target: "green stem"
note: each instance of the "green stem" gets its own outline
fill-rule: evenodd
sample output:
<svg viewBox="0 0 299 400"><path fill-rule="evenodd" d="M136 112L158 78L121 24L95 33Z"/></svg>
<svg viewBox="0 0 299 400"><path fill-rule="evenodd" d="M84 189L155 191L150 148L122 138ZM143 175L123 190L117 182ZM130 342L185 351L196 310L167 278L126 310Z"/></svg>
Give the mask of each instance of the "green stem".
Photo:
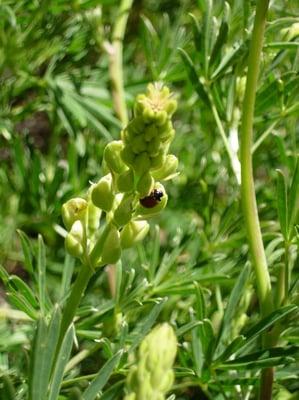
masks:
<svg viewBox="0 0 299 400"><path fill-rule="evenodd" d="M58 343L56 349L56 356L58 353L60 348L66 332L68 328L74 319L77 308L79 305L82 297L89 281L93 273L92 269L87 266L83 265L81 268L79 273L72 288L70 295L67 300L67 302L63 310L62 319L60 330Z"/></svg>
<svg viewBox="0 0 299 400"><path fill-rule="evenodd" d="M258 298L262 315L266 317L273 309L273 300L270 277L262 238L255 193L252 160L252 153L254 110L258 79L266 20L266 16L269 5L269 0L259 0L257 4L253 30L249 52L247 80L242 113L241 136L241 194L244 217L251 254L256 277ZM272 389L274 372L273 368L268 368L263 370L261 375L260 396L260 400L271 400L272 396ZM267 339L267 333L264 339L264 344Z"/></svg>
<svg viewBox="0 0 299 400"><path fill-rule="evenodd" d="M86 257L85 264L81 268L79 273L72 287L70 295L67 300L67 301L63 310L62 319L60 327L59 337L58 342L56 348L56 358L59 351L63 340L66 333L75 316L76 312L84 293L88 283L90 279L94 272L94 267L98 258L100 257L105 241L110 230L110 224L107 224L102 232L91 253L89 257Z"/></svg>
<svg viewBox="0 0 299 400"><path fill-rule="evenodd" d="M241 193L244 216L248 239L257 281L257 289L262 315L264 316L270 313L273 309L273 303L270 278L262 237L256 201L254 183L251 151L253 138L253 126L254 110L260 62L266 18L269 0L258 0L257 7L249 54L247 80L243 106L241 130L241 147L240 151L241 157Z"/></svg>
<svg viewBox="0 0 299 400"><path fill-rule="evenodd" d="M127 21L133 0L122 0L119 9L119 13L117 17L113 28L111 48L109 50L110 66L109 64L110 73L110 77L112 85L112 92L115 110L117 115L122 123L123 126L126 126L128 122L128 116L125 99L125 94L123 80L123 43Z"/></svg>

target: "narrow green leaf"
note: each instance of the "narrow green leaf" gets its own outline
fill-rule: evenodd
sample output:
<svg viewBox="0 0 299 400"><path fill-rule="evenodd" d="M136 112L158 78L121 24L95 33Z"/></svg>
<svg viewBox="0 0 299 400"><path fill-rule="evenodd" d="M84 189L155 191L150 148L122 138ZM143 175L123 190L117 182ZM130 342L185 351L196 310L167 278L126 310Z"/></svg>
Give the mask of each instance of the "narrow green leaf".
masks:
<svg viewBox="0 0 299 400"><path fill-rule="evenodd" d="M266 317L261 320L253 326L243 335L246 336L246 340L242 346L238 350L238 352L249 345L250 343L264 332L270 328L279 321L291 314L297 311L298 313L298 308L295 304L291 304L280 308L276 310Z"/></svg>
<svg viewBox="0 0 299 400"><path fill-rule="evenodd" d="M232 355L245 343L246 339L244 336L238 336L227 346L223 352L218 358L214 363L223 362L226 360Z"/></svg>
<svg viewBox="0 0 299 400"><path fill-rule="evenodd" d="M94 400L104 386L107 382L112 373L117 366L123 353L124 352L120 350L110 359L108 360L100 370L94 379L90 384L86 390L84 392L82 396L82 400Z"/></svg>
<svg viewBox="0 0 299 400"><path fill-rule="evenodd" d="M9 283L8 281L10 288L15 292L13 293L18 294L24 297L28 303L30 303L33 308L38 308L38 303L34 293L33 292L29 286L21 279L17 276L13 275L9 277Z"/></svg>
<svg viewBox="0 0 299 400"><path fill-rule="evenodd" d="M225 342L227 339L227 335L231 327L231 323L233 318L237 311L239 304L241 298L244 293L244 290L248 282L250 270L248 265L245 265L240 274L238 278L230 295L228 303L224 313L222 324L218 336L217 341L218 345L217 347L218 351L216 351L215 356L216 358L225 346Z"/></svg>
<svg viewBox="0 0 299 400"><path fill-rule="evenodd" d="M21 295L17 293L13 293L11 292L7 294L7 297L10 303L12 304L18 309L24 312L31 318L35 320L39 317L37 312L25 298Z"/></svg>
<svg viewBox="0 0 299 400"><path fill-rule="evenodd" d="M23 252L24 256L24 264L25 268L33 278L33 274L32 255L32 251L30 241L26 234L22 231L21 230L17 230L18 235L19 235Z"/></svg>
<svg viewBox="0 0 299 400"><path fill-rule="evenodd" d="M178 329L176 331L176 336L178 337L182 336L188 332L201 325L203 325L203 322L201 321L197 321L195 320L190 322L186 324L185 324Z"/></svg>
<svg viewBox="0 0 299 400"><path fill-rule="evenodd" d="M225 9L224 12L224 17L220 26L217 38L212 50L209 62L209 68L211 68L217 60L219 58L220 52L222 48L225 44L227 39L228 33L228 18L230 11L230 7L229 5L226 1L224 4Z"/></svg>
<svg viewBox="0 0 299 400"><path fill-rule="evenodd" d="M204 31L203 40L203 51L204 55L205 71L206 77L208 73L208 67L210 56L210 51L213 39L213 13L212 15L213 7L213 1L211 0L207 0L205 1L206 5L206 8L204 13L203 22L203 33Z"/></svg>
<svg viewBox="0 0 299 400"><path fill-rule="evenodd" d="M208 104L209 104L209 99L207 95L204 87L199 78L194 65L190 57L183 49L179 48L178 50L179 50L182 60L186 68L187 73L189 78L195 89L200 99L204 102Z"/></svg>
<svg viewBox="0 0 299 400"><path fill-rule="evenodd" d="M72 323L67 331L62 343L60 350L58 354L53 373L52 380L50 385L49 394L48 400L57 400L59 394L60 388L62 381L65 368L70 356L72 348L74 335L74 328Z"/></svg>
<svg viewBox="0 0 299 400"><path fill-rule="evenodd" d="M131 352L135 349L150 330L156 321L166 301L166 299L159 299L159 301L155 305L150 312L147 317L146 317L139 323L131 334L130 336L132 341L132 344L129 350L129 352Z"/></svg>
<svg viewBox="0 0 299 400"><path fill-rule="evenodd" d="M278 365L282 365L287 364L294 362L299 359L299 347L295 346L290 346L288 347L280 347L265 349L258 352L252 353L242 357L237 358L233 360L228 361L217 367L220 369L250 369L270 367Z"/></svg>
<svg viewBox="0 0 299 400"><path fill-rule="evenodd" d="M73 273L75 262L75 261L74 257L72 257L67 253L66 252L65 259L63 269L62 281L61 282L60 295L61 301L66 296L69 290Z"/></svg>
<svg viewBox="0 0 299 400"><path fill-rule="evenodd" d="M205 358L202 340L201 339L201 333L200 329L201 327L196 328L198 329L192 329L191 334L192 357L193 359L194 365L194 369L198 377L200 378L203 365ZM192 321L190 321L194 323L199 321L198 321L194 320L194 315L191 315ZM203 325L204 325L203 321L201 321ZM204 331L204 329L201 330Z"/></svg>
<svg viewBox="0 0 299 400"><path fill-rule="evenodd" d="M197 18L191 13L189 13L190 16L192 20L192 26L193 36L195 47L197 51L199 54L201 60L203 60L202 51L202 34L200 26Z"/></svg>
<svg viewBox="0 0 299 400"><path fill-rule="evenodd" d="M38 237L38 254L37 258L38 276L38 288L39 294L40 308L43 315L45 315L46 311L46 260L45 247L42 236L40 234Z"/></svg>
<svg viewBox="0 0 299 400"><path fill-rule="evenodd" d="M121 380L114 384L105 391L99 398L99 400L115 400L119 394L120 393L122 392L122 388L124 384L124 380Z"/></svg>
<svg viewBox="0 0 299 400"><path fill-rule="evenodd" d="M154 279L156 270L159 263L160 247L160 230L158 225L155 226L153 245L152 253L150 261L149 272L150 278L150 282Z"/></svg>
<svg viewBox="0 0 299 400"><path fill-rule="evenodd" d="M292 237L293 231L294 231L293 226L296 222L298 217L299 209L299 158L298 156L295 169L291 185L289 192L288 205L288 218L289 216L288 225L288 235L289 241Z"/></svg>
<svg viewBox="0 0 299 400"><path fill-rule="evenodd" d="M225 72L230 66L236 62L243 51L244 47L240 44L235 44L233 47L228 50L227 51L222 58L220 63L216 69L213 73L211 78L212 80L216 80L216 78Z"/></svg>
<svg viewBox="0 0 299 400"><path fill-rule="evenodd" d="M35 368L34 372L37 376L35 380L37 382L38 380L39 394L39 399L42 400L47 398L46 396L50 378L51 371L55 353L55 349L58 341L59 332L59 328L61 320L61 313L59 308L55 307L52 317L50 321L49 326L47 326L47 332L44 339L42 343L42 347L36 349L36 351L40 353L39 356L40 357L39 368Z"/></svg>
<svg viewBox="0 0 299 400"><path fill-rule="evenodd" d="M287 197L287 187L285 177L281 170L277 170L278 175L277 176L277 202L278 214L281 230L283 235L286 241L288 234L288 218Z"/></svg>
<svg viewBox="0 0 299 400"><path fill-rule="evenodd" d="M47 325L44 317L41 317L38 321L37 325L37 329L34 342L33 351L31 358L32 370L32 374L29 387L29 400L43 400L46 393L41 391L41 379L40 372L42 371L44 359L43 358L43 352L47 345Z"/></svg>

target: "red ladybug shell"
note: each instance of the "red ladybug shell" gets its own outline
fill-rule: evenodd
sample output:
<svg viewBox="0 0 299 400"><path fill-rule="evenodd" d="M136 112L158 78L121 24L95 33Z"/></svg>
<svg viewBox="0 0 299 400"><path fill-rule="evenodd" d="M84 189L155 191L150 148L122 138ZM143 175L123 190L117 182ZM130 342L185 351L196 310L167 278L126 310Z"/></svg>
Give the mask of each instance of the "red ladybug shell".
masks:
<svg viewBox="0 0 299 400"><path fill-rule="evenodd" d="M161 190L155 189L150 193L150 195L140 199L140 203L143 207L148 208L152 208L156 206L161 200L162 196L163 198L163 193Z"/></svg>

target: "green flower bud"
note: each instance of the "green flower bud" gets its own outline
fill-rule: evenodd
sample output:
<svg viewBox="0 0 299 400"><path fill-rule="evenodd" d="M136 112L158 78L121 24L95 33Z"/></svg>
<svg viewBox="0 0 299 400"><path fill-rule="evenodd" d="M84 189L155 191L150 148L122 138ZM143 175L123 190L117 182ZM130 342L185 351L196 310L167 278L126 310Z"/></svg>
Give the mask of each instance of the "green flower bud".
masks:
<svg viewBox="0 0 299 400"><path fill-rule="evenodd" d="M146 400L165 400L165 395L171 388L174 378L174 374L172 368L176 356L177 346L177 342L175 334L171 326L165 323L155 327L144 339L139 347L137 359L137 365L132 366L129 372L127 380L127 386L128 392L127 399ZM135 397L132 396L134 393Z"/></svg>
<svg viewBox="0 0 299 400"><path fill-rule="evenodd" d="M65 246L68 253L75 257L81 257L83 254L83 250L84 252L83 246L84 230L83 225L81 221L77 220L72 226L70 231L67 235L65 239Z"/></svg>
<svg viewBox="0 0 299 400"><path fill-rule="evenodd" d="M170 179L176 175L176 171L178 166L178 158L171 154L166 156L166 159L164 163L161 168L154 170L152 173L153 178L157 180L166 180Z"/></svg>
<svg viewBox="0 0 299 400"><path fill-rule="evenodd" d="M100 224L101 210L93 204L91 200L88 203L87 213L88 217L87 219L88 225L88 229L90 234L92 234L98 229Z"/></svg>
<svg viewBox="0 0 299 400"><path fill-rule="evenodd" d="M75 199L71 199L62 205L62 218L65 226L68 230L71 229L71 228L75 221L79 220L83 221L85 217L87 209L87 201L81 198L73 198Z"/></svg>
<svg viewBox="0 0 299 400"><path fill-rule="evenodd" d="M145 126L144 121L142 117L136 117L128 124L127 128L130 133L133 137L142 133L143 133Z"/></svg>
<svg viewBox="0 0 299 400"><path fill-rule="evenodd" d="M131 220L133 211L132 206L132 202L134 198L134 195L130 194L125 194L127 195L124 195L120 203L116 209L114 213L114 219L115 223L119 226L122 226L126 224Z"/></svg>
<svg viewBox="0 0 299 400"><path fill-rule="evenodd" d="M147 144L143 136L144 135L137 135L132 142L131 147L134 153L137 154L141 153L142 152L147 150Z"/></svg>
<svg viewBox="0 0 299 400"><path fill-rule="evenodd" d="M147 126L144 132L144 137L147 142L151 141L153 138L157 137L159 133L158 129L155 124L152 124Z"/></svg>
<svg viewBox="0 0 299 400"><path fill-rule="evenodd" d="M101 178L97 184L95 184L92 190L91 196L93 204L97 207L107 212L109 212L112 208L114 199L114 195L112 185L112 179L111 174L109 174Z"/></svg>
<svg viewBox="0 0 299 400"><path fill-rule="evenodd" d="M102 252L101 257L101 263L104 264L112 264L116 263L119 259L121 255L120 236L119 232L115 226L112 226L110 230L104 243Z"/></svg>
<svg viewBox="0 0 299 400"><path fill-rule="evenodd" d="M163 148L163 150L160 150L157 156L151 157L150 158L151 169L158 169L162 167L165 164L166 160L166 155Z"/></svg>
<svg viewBox="0 0 299 400"><path fill-rule="evenodd" d="M136 156L133 167L137 174L138 175L140 176L150 169L151 165L150 157L149 156L146 152L143 152Z"/></svg>
<svg viewBox="0 0 299 400"><path fill-rule="evenodd" d="M143 206L139 203L135 211L134 216L149 217L153 216L157 214L166 207L167 201L168 201L168 197L163 185L158 182L156 182L155 186L154 184L154 189L158 189L157 190L162 192L163 194L160 201L159 200L155 206L151 208L147 208Z"/></svg>
<svg viewBox="0 0 299 400"><path fill-rule="evenodd" d="M160 111L156 113L156 122L158 126L161 125L162 125L167 121L168 117L167 112L165 111Z"/></svg>
<svg viewBox="0 0 299 400"><path fill-rule="evenodd" d="M123 141L119 140L121 141L113 141L108 144L105 148L104 153L104 159L108 167L111 171L116 173L119 174L123 172L126 168L125 164L121 158L120 154L124 147Z"/></svg>
<svg viewBox="0 0 299 400"><path fill-rule="evenodd" d="M158 137L154 137L148 144L147 149L148 154L152 157L157 156L159 153L160 148L161 144L160 139Z"/></svg>
<svg viewBox="0 0 299 400"><path fill-rule="evenodd" d="M147 221L131 221L126 225L125 225L120 234L120 239L121 247L124 249L130 248L140 241L142 241L148 232L149 230L149 225Z"/></svg>
<svg viewBox="0 0 299 400"><path fill-rule="evenodd" d="M121 155L122 159L126 165L127 164L130 168L131 167L134 165L135 158L135 155L129 146L126 145L122 151L121 150Z"/></svg>
<svg viewBox="0 0 299 400"><path fill-rule="evenodd" d="M137 191L139 192L140 198L142 198L148 196L151 192L153 190L155 181L154 180L152 176L149 172L146 172L139 180L137 184Z"/></svg>
<svg viewBox="0 0 299 400"><path fill-rule="evenodd" d="M117 187L120 192L129 192L133 190L134 188L134 173L132 169L129 169L118 176L116 180Z"/></svg>

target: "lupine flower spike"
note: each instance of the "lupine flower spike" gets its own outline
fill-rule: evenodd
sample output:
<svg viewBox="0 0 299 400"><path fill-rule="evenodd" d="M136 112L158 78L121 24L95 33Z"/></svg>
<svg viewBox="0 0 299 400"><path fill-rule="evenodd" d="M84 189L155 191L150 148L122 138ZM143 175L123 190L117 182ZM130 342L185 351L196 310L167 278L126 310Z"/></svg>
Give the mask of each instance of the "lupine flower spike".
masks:
<svg viewBox="0 0 299 400"><path fill-rule="evenodd" d="M174 380L173 364L176 356L177 346L177 340L174 332L171 326L165 323L155 327L145 338L140 345L137 357L137 363L131 367L127 379L127 389L128 393L123 400L164 400L166 393L170 390Z"/></svg>
<svg viewBox="0 0 299 400"><path fill-rule="evenodd" d="M160 181L171 179L176 173L178 161L174 155L168 154L170 145L175 135L171 119L176 107L176 103L168 88L159 84L149 84L147 93L137 96L134 107L134 116L127 126L121 133L121 140L113 141L106 145L104 152L104 164L108 173L96 183L92 185L85 199L79 198L72 199L63 205L62 210L63 221L68 231L65 243L69 253L78 258L89 257L92 266L96 267L108 263L114 263L121 257L121 250L131 247L146 236L149 229L147 219L159 213L166 206L168 197L164 187ZM100 225L100 218L105 212L105 220L101 229Z"/></svg>

